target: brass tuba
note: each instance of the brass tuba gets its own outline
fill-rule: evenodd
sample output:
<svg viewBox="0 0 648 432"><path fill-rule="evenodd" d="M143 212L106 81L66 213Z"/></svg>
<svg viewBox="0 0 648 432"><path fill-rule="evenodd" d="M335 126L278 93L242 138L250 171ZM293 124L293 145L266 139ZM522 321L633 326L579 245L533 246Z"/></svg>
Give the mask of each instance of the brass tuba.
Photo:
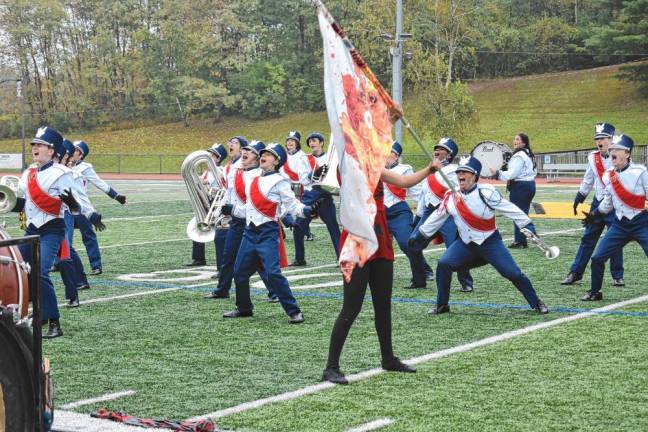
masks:
<svg viewBox="0 0 648 432"><path fill-rule="evenodd" d="M19 190L19 186L20 178L16 176L8 175L0 177L0 214L8 213L16 206L17 199L20 195Z"/></svg>
<svg viewBox="0 0 648 432"><path fill-rule="evenodd" d="M181 166L181 174L187 188L194 214L187 226L186 232L189 238L197 242L206 243L214 240L215 229L227 227L230 217L221 214L222 208L225 204L226 194L226 181L222 171L211 158L209 152L201 150L193 152L186 157ZM207 164L207 169L212 173L214 180L211 185L206 184L198 170L199 165Z"/></svg>

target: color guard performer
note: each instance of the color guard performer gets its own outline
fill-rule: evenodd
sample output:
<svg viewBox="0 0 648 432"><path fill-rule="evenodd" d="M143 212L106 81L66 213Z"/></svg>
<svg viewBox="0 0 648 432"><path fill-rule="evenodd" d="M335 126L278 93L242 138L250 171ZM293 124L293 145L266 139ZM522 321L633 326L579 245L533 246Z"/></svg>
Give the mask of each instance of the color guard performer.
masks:
<svg viewBox="0 0 648 432"><path fill-rule="evenodd" d="M591 205L591 211L596 210L603 199L605 194L605 186L603 182L603 174L613 166L608 149L615 132L614 126L608 123L598 123L595 127L595 133L594 137L598 150L591 152L588 156L588 167L575 198L573 206L574 215L577 215L577 206L584 202L590 191L594 188L594 195ZM599 218L586 225L579 247L569 273L561 284L570 285L580 280L593 253L600 237L605 227L609 230L614 220L613 213L608 213L605 217ZM615 255L611 255L610 266L614 286L625 286L622 248L618 249Z"/></svg>
<svg viewBox="0 0 648 432"><path fill-rule="evenodd" d="M450 188L438 171L429 175L422 183L423 187L417 210L417 216L414 232L422 226L430 215L440 206L446 193ZM434 147L435 168L442 170L448 180L453 183L455 189L459 187L456 171L458 165L453 163L458 153L458 147L452 138L443 137ZM452 218L448 218L439 230L447 249L458 237L457 226ZM460 285L460 291L465 292L473 292L473 279L468 269L463 268L458 271L457 275ZM431 270L419 266L420 260L415 258L418 256L422 257L422 249L409 251L415 259L416 268L412 272L418 275L415 279L420 280L423 273L433 274ZM408 288L416 288L425 287L425 284L418 286L413 282ZM423 247L427 247L428 243Z"/></svg>
<svg viewBox="0 0 648 432"><path fill-rule="evenodd" d="M450 312L449 303L450 284L452 273L464 268L471 268L489 263L503 276L511 281L524 296L531 308L542 314L549 313L548 309L538 297L528 277L520 270L503 242L495 223L495 214L499 213L513 220L519 228L525 228L532 220L517 207L502 197L492 185L478 183L482 165L476 158L470 157L465 163L461 163L456 169L460 192L447 191L440 206L430 216L423 225L412 234L409 243L412 248L421 249L433 235L439 231L448 218L454 218L459 234L459 239L451 244L439 260L437 267L437 305L428 312L434 315Z"/></svg>
<svg viewBox="0 0 648 432"><path fill-rule="evenodd" d="M413 214L406 200L408 194L415 200L419 200L422 188L421 183L410 188L401 188L395 185L383 181L384 185L384 204L386 209L387 223L390 231L397 242L401 250L407 257L410 263L412 274L411 286L422 287L426 287L426 273L431 271L421 252L416 252L413 256L407 248L407 242L412 230ZM401 175L408 175L414 172L411 166L399 162L403 152L402 146L398 142L394 142L390 154L387 159L385 168L394 173ZM418 269L425 269L425 273L415 271ZM415 259L423 262L414 263Z"/></svg>
<svg viewBox="0 0 648 432"><path fill-rule="evenodd" d="M626 244L634 240L640 245L648 258L648 212L645 207L648 196L648 172L645 166L633 163L631 159L631 153L635 143L628 135L615 135L609 148L613 168L606 170L603 176L604 190L604 196L598 207L587 213L584 222L586 226L599 223L609 214L614 215L614 220L596 249L592 257L591 268L591 288L581 300L585 301L598 301L603 299L601 290L606 261L619 253Z"/></svg>
<svg viewBox="0 0 648 432"><path fill-rule="evenodd" d="M88 144L82 141L74 141L75 153L71 161L74 165L72 169L82 174L84 179L85 192L87 196L87 186L90 182L97 188L122 205L127 204L126 196L120 194L106 182L99 177L91 164L85 161L90 151ZM92 226L93 222L89 220L82 214L74 214L75 226L79 228L87 253L91 267L90 275L100 275L102 271L101 253L98 245L97 238Z"/></svg>
<svg viewBox="0 0 648 432"><path fill-rule="evenodd" d="M297 217L310 218L322 200L316 201L313 206L305 206L296 199L289 181L278 172L287 159L287 153L280 144L272 144L260 151L261 157L260 161L261 175L254 178L246 188L246 223L240 248L234 268L234 277L236 288L236 309L222 315L226 318L249 317L253 315L253 307L250 296L249 278L260 266L264 269L269 283L287 314L292 325L304 322L304 317L291 291L287 279L281 274L281 267L287 264L280 226L281 209Z"/></svg>
<svg viewBox="0 0 648 432"><path fill-rule="evenodd" d="M337 257L339 257L339 248L340 230L337 222L335 205L331 194L313 182L313 177L317 178L323 176L328 169L327 161L328 157L326 152L324 152L324 136L317 132L312 132L307 138L307 143L313 153L307 156L308 174L304 180L301 180L305 190L302 199L302 203L306 205L311 205L322 198L321 205L318 211L320 219L324 222L327 228ZM293 230L293 235L295 243L295 261L289 265L293 266L305 266L304 236L308 229L309 219L299 218Z"/></svg>
<svg viewBox="0 0 648 432"><path fill-rule="evenodd" d="M49 321L49 328L42 338L54 338L64 335L59 320L60 316L54 287L49 275L53 263L57 257L64 261L69 253L65 239L66 231L64 216L66 210L79 211L79 205L72 192L74 187L71 172L53 160L56 154L63 155L63 137L55 130L49 127L43 126L37 132L31 143L32 157L36 165L29 168L23 173L19 185L26 198L19 198L13 212L25 211L27 228L24 235L40 235L40 284L41 318L44 323ZM26 244L20 244L19 249L26 262L32 264L31 247Z"/></svg>

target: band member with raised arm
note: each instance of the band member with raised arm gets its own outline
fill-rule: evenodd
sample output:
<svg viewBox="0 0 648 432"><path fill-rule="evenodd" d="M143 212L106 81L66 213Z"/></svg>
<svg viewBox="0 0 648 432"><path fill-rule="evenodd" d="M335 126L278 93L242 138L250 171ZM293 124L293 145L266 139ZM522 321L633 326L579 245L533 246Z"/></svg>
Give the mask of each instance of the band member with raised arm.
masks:
<svg viewBox="0 0 648 432"><path fill-rule="evenodd" d="M311 206L305 206L296 199L289 181L278 172L287 159L287 153L280 144L273 144L261 150L260 166L262 174L254 178L246 187L246 223L240 248L234 268L234 277L236 288L236 309L222 315L226 318L252 317L253 307L250 296L250 277L259 267L263 268L269 283L288 316L292 325L304 322L304 316L293 295L287 280L281 273L281 268L287 264L279 220L281 216L281 208L295 216L310 217L312 212L316 211L321 201L317 201Z"/></svg>
<svg viewBox="0 0 648 432"><path fill-rule="evenodd" d="M401 188L412 188L436 169L431 165L415 173L405 176L384 168L374 191L374 198L377 210L374 221L374 229L378 242L378 249L365 263L363 267L354 267L349 282L344 281L344 294L342 308L336 320L331 333L327 363L321 380L341 384L348 384L348 381L340 369L339 363L342 350L351 327L361 310L368 284L371 292L374 315L375 326L379 342L383 369L390 371L405 372L415 372L416 369L402 362L394 355L392 343L391 306L393 279L393 265L394 257L392 236L389 230L384 202L384 184L388 184ZM342 231L341 244L343 245L349 233Z"/></svg>
<svg viewBox="0 0 648 432"><path fill-rule="evenodd" d="M325 175L328 169L327 161L328 156L324 149L324 137L321 133L313 132L307 138L307 143L313 152L306 158L308 166L308 174L302 182L304 186L304 193L301 201L306 205L311 205L316 201L321 199L321 206L319 209L319 217L325 224L328 231L337 257L339 257L339 247L340 231L336 216L336 210L331 193L330 193L317 184L313 182L313 178L321 177ZM293 266L306 266L304 247L304 236L308 229L309 220L301 218L296 221L296 225L293 229L295 245L295 261L289 265Z"/></svg>
<svg viewBox="0 0 648 432"><path fill-rule="evenodd" d="M40 290L41 318L44 323L49 322L49 328L42 338L54 338L64 335L59 320L60 316L54 287L49 275L52 265L57 257L62 260L67 259L69 252L65 239L66 231L64 216L66 210L79 211L79 205L72 192L74 187L71 172L54 161L55 154L64 154L63 137L57 131L47 126L39 128L31 143L31 152L35 165L27 169L22 176L18 185L26 198L18 198L14 212L25 211L27 228L24 235L40 235L39 249L40 259ZM26 262L32 264L31 248L30 244L20 244L19 249Z"/></svg>
<svg viewBox="0 0 648 432"><path fill-rule="evenodd" d="M412 274L412 279L411 284L420 287L426 287L426 274L415 270L426 269L432 271L429 267L422 254L418 251L412 256L407 247L407 242L412 230L413 216L412 210L406 200L408 195L418 202L421 191L422 185L416 185L410 188L403 188L384 182L384 203L386 210L387 221L389 229L393 236L396 240L402 252L408 257ZM386 169L400 175L408 175L413 173L412 166L400 163L403 150L400 143L394 142L390 153L386 162ZM423 262L413 263L414 259L422 261Z"/></svg>
<svg viewBox="0 0 648 432"><path fill-rule="evenodd" d="M438 171L429 175L422 183L422 191L417 210L414 233L441 204L446 192L450 190L450 186ZM434 147L435 168L442 170L446 177L453 185L455 189L459 187L456 171L457 165L454 161L458 153L458 146L452 138L445 137L440 139ZM438 231L447 249L458 237L457 226L452 218L448 218ZM468 269L460 269L457 274L461 292L473 292L473 279ZM416 265L412 272L417 275L416 280L421 280L422 273L433 274L431 270L420 266L420 260L416 256L422 256L422 247L421 250L410 250L410 254L414 257L413 263ZM413 282L408 288L417 288L424 287ZM429 244L430 239L424 247Z"/></svg>
<svg viewBox="0 0 648 432"><path fill-rule="evenodd" d="M585 301L598 301L603 299L601 290L606 261L620 252L624 246L634 239L641 247L648 258L648 212L646 208L646 201L648 197L648 172L645 166L633 163L631 159L631 153L635 143L629 136L622 134L613 137L609 150L613 168L606 170L603 179L605 190L604 196L598 207L588 213L584 221L585 225L597 224L608 214L613 214L614 221L597 247L591 260L591 288L581 300Z"/></svg>
<svg viewBox="0 0 648 432"><path fill-rule="evenodd" d="M464 268L471 268L489 263L504 277L512 282L523 295L532 309L542 314L549 313L548 309L538 297L530 281L517 265L503 242L495 223L495 213L500 214L513 220L519 228L524 228L531 222L529 217L517 207L502 197L492 185L478 183L479 177L482 167L478 159L471 157L456 168L460 192L447 191L440 206L435 210L421 227L413 232L409 242L410 247L415 249L423 247L426 243L442 226L449 217L454 219L459 232L459 239L451 244L439 260L436 273L437 291L437 305L428 312L434 315L450 312L449 304L450 284L452 273Z"/></svg>
<svg viewBox="0 0 648 432"><path fill-rule="evenodd" d="M262 141L253 140L239 150L241 157L234 162L234 168L230 171L227 183L228 189L226 203L222 210L222 214L232 216L226 234L222 263L217 288L204 297L211 299L220 299L229 298L229 293L234 275L234 266L241 243L245 226L246 210L246 203L247 199L245 191L246 185L261 174L259 166L260 151L266 147Z"/></svg>
<svg viewBox="0 0 648 432"><path fill-rule="evenodd" d="M217 279L219 274L222 263L222 259L225 240L227 233L227 228L216 227L214 240L216 256L216 266L217 270L211 279ZM205 250L205 243L192 241L192 262L186 266L197 266L206 265ZM227 158L228 152L223 145L219 143L214 143L207 151L216 166L220 167L221 163ZM201 179L206 186L219 188L226 185L216 185L217 177L208 169L202 174ZM223 177L225 176L223 171Z"/></svg>
<svg viewBox="0 0 648 432"><path fill-rule="evenodd" d="M69 161L75 165L71 168L84 176L84 185L87 193L87 186L90 182L97 188L122 205L127 204L126 196L120 194L106 182L99 177L91 164L85 161L91 150L85 141L75 141L74 146L76 150L74 155ZM101 255L92 221L90 221L82 214L74 214L75 226L79 228L87 253L91 268L90 275L100 275L102 272L102 266Z"/></svg>
<svg viewBox="0 0 648 432"><path fill-rule="evenodd" d="M605 194L605 186L603 182L603 174L612 167L612 161L609 155L609 146L615 133L614 125L607 123L597 123L595 127L594 139L598 150L591 152L587 158L588 162L587 169L573 203L574 215L577 215L577 206L584 202L590 191L594 189L594 196L591 203L590 211L596 210L603 199ZM605 228L609 229L614 221L614 215L610 212L605 217L597 218L590 223L586 225L575 257L568 274L562 282L561 285L571 285L582 279L586 267L596 247L598 241ZM614 286L625 286L622 247L610 257L610 269Z"/></svg>
<svg viewBox="0 0 648 432"><path fill-rule="evenodd" d="M535 176L536 178L535 157L530 146L530 142L528 136L523 133L519 133L515 136L513 145L515 149L509 162L506 170L498 170L491 168L492 175L497 179L507 181L507 187L510 201L528 215L532 201L536 192ZM526 236L520 231L514 222L514 242L507 247L512 248L528 248ZM532 223L527 227L531 232L535 233L535 228Z"/></svg>

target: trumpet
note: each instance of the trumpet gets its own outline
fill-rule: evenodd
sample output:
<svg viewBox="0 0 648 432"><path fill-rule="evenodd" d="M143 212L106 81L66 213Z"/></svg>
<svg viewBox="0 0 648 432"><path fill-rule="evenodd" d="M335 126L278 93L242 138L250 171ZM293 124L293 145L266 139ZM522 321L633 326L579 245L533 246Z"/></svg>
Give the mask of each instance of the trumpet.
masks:
<svg viewBox="0 0 648 432"><path fill-rule="evenodd" d="M538 246L538 248L544 252L546 258L550 260L558 258L560 254L560 249L556 246L549 246L541 239L535 234L526 228L521 228L520 231L533 243Z"/></svg>
<svg viewBox="0 0 648 432"><path fill-rule="evenodd" d="M213 241L216 228L224 228L228 226L230 217L221 214L225 201L226 196L225 179L222 171L211 158L208 151L194 151L186 157L181 166L181 173L189 194L194 216L187 225L186 231L189 238L196 242L205 243ZM214 177L213 186L205 184L198 171L198 166L205 164Z"/></svg>
<svg viewBox="0 0 648 432"><path fill-rule="evenodd" d="M8 213L14 208L20 195L19 190L19 186L20 178L16 176L8 175L0 177L0 214Z"/></svg>

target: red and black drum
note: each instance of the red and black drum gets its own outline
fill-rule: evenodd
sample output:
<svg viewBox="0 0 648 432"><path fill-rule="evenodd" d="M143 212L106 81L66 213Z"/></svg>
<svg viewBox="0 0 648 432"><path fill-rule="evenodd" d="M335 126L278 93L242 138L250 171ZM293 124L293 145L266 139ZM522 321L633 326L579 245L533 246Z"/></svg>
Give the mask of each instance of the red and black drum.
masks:
<svg viewBox="0 0 648 432"><path fill-rule="evenodd" d="M22 256L16 246L2 246L0 249L0 304L6 307L9 305L19 305L20 313L20 318L25 318L28 313L29 299L28 276ZM8 240L11 238L4 228L0 224L0 240Z"/></svg>

